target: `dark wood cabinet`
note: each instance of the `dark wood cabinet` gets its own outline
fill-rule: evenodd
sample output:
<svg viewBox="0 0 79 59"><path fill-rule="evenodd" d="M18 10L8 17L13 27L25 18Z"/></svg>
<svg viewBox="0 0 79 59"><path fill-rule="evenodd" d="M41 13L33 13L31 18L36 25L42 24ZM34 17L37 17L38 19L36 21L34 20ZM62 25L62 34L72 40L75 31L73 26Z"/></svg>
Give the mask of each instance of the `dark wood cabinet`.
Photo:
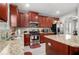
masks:
<svg viewBox="0 0 79 59"><path fill-rule="evenodd" d="M39 26L42 28L46 28L46 16L43 16L39 15L39 20L38 18Z"/></svg>
<svg viewBox="0 0 79 59"><path fill-rule="evenodd" d="M48 27L45 25L47 24L46 20L47 22L46 17L47 16L43 16L42 23L42 27L44 28Z"/></svg>
<svg viewBox="0 0 79 59"><path fill-rule="evenodd" d="M26 12L24 15L25 20L24 21L24 27L28 27L29 26L29 22L28 15Z"/></svg>
<svg viewBox="0 0 79 59"><path fill-rule="evenodd" d="M52 17L44 16L39 15L39 20L38 20L40 27L45 28L50 28L51 27L53 22L53 18Z"/></svg>
<svg viewBox="0 0 79 59"><path fill-rule="evenodd" d="M17 21L18 11L17 6L13 5L14 4L10 4L10 26L13 27L17 27Z"/></svg>
<svg viewBox="0 0 79 59"><path fill-rule="evenodd" d="M8 18L8 4L6 3L0 3L0 19L6 22L7 22Z"/></svg>
<svg viewBox="0 0 79 59"><path fill-rule="evenodd" d="M24 46L26 46L30 45L30 39L29 35L25 34L24 35Z"/></svg>
<svg viewBox="0 0 79 59"><path fill-rule="evenodd" d="M52 17L47 17L46 21L47 19L47 22L46 23L48 28L52 27L53 19Z"/></svg>
<svg viewBox="0 0 79 59"><path fill-rule="evenodd" d="M40 43L45 43L45 38L43 34L41 34L40 37Z"/></svg>
<svg viewBox="0 0 79 59"><path fill-rule="evenodd" d="M18 27L28 27L28 22L29 24L27 15L28 14L19 12L18 15L18 20L17 24L18 22Z"/></svg>
<svg viewBox="0 0 79 59"><path fill-rule="evenodd" d="M70 47L70 51L69 51L71 55L79 55L79 47Z"/></svg>
<svg viewBox="0 0 79 59"><path fill-rule="evenodd" d="M69 54L68 49L69 47L66 45L55 41L47 38L46 41L46 51L47 55L68 55Z"/></svg>
<svg viewBox="0 0 79 59"><path fill-rule="evenodd" d="M51 39L45 38L46 42L46 54L49 55L79 55L79 47L74 47L61 43L57 41L55 41Z"/></svg>
<svg viewBox="0 0 79 59"><path fill-rule="evenodd" d="M28 13L28 17L29 21L36 22L38 22L38 13L33 11L29 11Z"/></svg>
<svg viewBox="0 0 79 59"><path fill-rule="evenodd" d="M21 27L21 13L19 11L18 14L17 25L19 27Z"/></svg>
<svg viewBox="0 0 79 59"><path fill-rule="evenodd" d="M42 26L43 28L42 22L43 24L42 18L43 20L43 16L39 15L38 20L40 29Z"/></svg>

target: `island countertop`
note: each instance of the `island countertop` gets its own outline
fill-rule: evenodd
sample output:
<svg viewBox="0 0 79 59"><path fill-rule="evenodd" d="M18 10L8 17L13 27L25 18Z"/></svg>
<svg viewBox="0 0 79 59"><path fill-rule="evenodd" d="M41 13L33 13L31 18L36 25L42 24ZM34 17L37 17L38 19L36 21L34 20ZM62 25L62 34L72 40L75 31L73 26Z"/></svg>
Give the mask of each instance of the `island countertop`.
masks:
<svg viewBox="0 0 79 59"><path fill-rule="evenodd" d="M66 40L65 37L65 35L45 35L46 38L59 42L73 47L79 47L79 37L78 36L74 36L74 34L71 39Z"/></svg>

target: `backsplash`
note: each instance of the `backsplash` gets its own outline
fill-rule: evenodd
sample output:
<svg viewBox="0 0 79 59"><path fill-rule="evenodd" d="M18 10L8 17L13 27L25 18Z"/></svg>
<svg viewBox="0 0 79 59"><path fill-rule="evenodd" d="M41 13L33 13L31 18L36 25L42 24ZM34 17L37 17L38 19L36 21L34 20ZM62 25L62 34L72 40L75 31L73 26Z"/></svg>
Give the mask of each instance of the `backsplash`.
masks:
<svg viewBox="0 0 79 59"><path fill-rule="evenodd" d="M4 39L4 41L7 37L8 39L8 32L9 30L7 22L0 22L0 40Z"/></svg>
<svg viewBox="0 0 79 59"><path fill-rule="evenodd" d="M51 32L51 29L49 28L20 28L16 31L19 31L17 33L18 35L23 34L24 34L24 31L26 31L26 34L29 34L29 31L35 30L39 30L40 34L41 33L44 31L42 30L47 31L48 29L48 32Z"/></svg>
<svg viewBox="0 0 79 59"><path fill-rule="evenodd" d="M0 22L0 30L7 31L9 29L8 26L7 22Z"/></svg>

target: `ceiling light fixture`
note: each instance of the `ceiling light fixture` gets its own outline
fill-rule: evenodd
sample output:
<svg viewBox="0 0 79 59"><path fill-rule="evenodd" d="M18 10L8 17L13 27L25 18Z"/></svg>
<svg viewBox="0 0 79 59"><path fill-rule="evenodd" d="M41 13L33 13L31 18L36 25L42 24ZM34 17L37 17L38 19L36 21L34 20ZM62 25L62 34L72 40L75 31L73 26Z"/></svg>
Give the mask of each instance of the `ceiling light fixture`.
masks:
<svg viewBox="0 0 79 59"><path fill-rule="evenodd" d="M26 3L28 4L25 4L26 7L30 7L30 4Z"/></svg>
<svg viewBox="0 0 79 59"><path fill-rule="evenodd" d="M60 14L60 11L58 10L57 9L56 14Z"/></svg>

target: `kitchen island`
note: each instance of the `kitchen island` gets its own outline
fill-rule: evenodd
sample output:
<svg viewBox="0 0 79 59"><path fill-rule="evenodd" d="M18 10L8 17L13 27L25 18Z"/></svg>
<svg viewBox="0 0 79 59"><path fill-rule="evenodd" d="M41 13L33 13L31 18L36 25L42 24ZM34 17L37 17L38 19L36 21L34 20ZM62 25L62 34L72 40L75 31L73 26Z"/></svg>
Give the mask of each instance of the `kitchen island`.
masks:
<svg viewBox="0 0 79 59"><path fill-rule="evenodd" d="M72 36L72 38L67 40L65 39L65 35L45 35L46 43L46 51L47 55L68 55L79 54L79 41L78 36Z"/></svg>

